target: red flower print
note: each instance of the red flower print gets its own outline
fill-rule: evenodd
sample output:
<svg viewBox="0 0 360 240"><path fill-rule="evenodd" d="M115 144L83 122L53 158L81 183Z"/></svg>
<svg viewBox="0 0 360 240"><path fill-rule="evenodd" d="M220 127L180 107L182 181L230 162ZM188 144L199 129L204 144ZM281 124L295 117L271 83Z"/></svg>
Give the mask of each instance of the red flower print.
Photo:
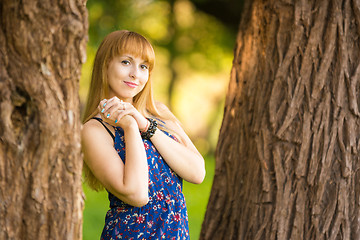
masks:
<svg viewBox="0 0 360 240"><path fill-rule="evenodd" d="M157 192L156 196L158 201L160 201L164 199L164 194L160 191L158 192Z"/></svg>
<svg viewBox="0 0 360 240"><path fill-rule="evenodd" d="M170 178L168 177L165 178L165 183L168 183L166 184L170 183Z"/></svg>
<svg viewBox="0 0 360 240"><path fill-rule="evenodd" d="M142 223L146 220L145 219L144 215L141 214L137 217L136 222L138 223Z"/></svg>
<svg viewBox="0 0 360 240"><path fill-rule="evenodd" d="M175 213L174 215L174 219L176 222L180 221L181 218L181 214L179 213Z"/></svg>
<svg viewBox="0 0 360 240"><path fill-rule="evenodd" d="M150 222L149 220L147 224L149 229L150 228L153 226L154 222L150 220Z"/></svg>
<svg viewBox="0 0 360 240"><path fill-rule="evenodd" d="M168 196L166 196L166 200L164 201L168 204L171 204L173 202L171 198Z"/></svg>
<svg viewBox="0 0 360 240"><path fill-rule="evenodd" d="M156 149L151 141L145 140L143 145L146 151L147 161L149 203L140 208L131 206L115 196L109 193L109 197L111 209L107 212L105 225L101 236L101 240L116 240L120 239L135 240L150 240L154 239L159 240L189 240L188 217L186 210L185 201L182 191L182 180L167 164ZM126 159L124 132L121 128L116 128L116 133L115 148L122 159Z"/></svg>

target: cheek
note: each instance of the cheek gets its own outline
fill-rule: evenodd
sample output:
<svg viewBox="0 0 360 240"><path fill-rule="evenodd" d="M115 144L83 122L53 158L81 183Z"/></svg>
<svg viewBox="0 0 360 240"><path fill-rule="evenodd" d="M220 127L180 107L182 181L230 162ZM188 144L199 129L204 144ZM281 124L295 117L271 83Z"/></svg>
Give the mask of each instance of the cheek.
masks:
<svg viewBox="0 0 360 240"><path fill-rule="evenodd" d="M147 76L142 79L141 80L141 84L142 86L140 91L142 91L147 83L148 83L149 79L149 76Z"/></svg>
<svg viewBox="0 0 360 240"><path fill-rule="evenodd" d="M141 80L142 84L144 84L145 85L149 78L149 74L147 73L143 73L145 74L142 74Z"/></svg>
<svg viewBox="0 0 360 240"><path fill-rule="evenodd" d="M107 77L109 81L114 77L114 71L112 67L110 65L107 70Z"/></svg>

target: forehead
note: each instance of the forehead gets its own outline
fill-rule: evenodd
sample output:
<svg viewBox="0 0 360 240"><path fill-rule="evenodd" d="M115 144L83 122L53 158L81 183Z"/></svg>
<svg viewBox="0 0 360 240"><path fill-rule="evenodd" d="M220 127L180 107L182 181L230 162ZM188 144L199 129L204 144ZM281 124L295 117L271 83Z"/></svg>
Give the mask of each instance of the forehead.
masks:
<svg viewBox="0 0 360 240"><path fill-rule="evenodd" d="M143 56L136 56L130 53L125 53L120 55L117 57L126 58L127 58L131 60L142 62L148 62L148 60L147 59L142 57Z"/></svg>
<svg viewBox="0 0 360 240"><path fill-rule="evenodd" d="M130 56L134 58L138 58L143 59L143 61L149 62L153 62L154 60L154 53L152 48L151 45L142 39L136 38L127 38L120 41L116 42L112 50L112 57L120 56L124 56L125 55Z"/></svg>

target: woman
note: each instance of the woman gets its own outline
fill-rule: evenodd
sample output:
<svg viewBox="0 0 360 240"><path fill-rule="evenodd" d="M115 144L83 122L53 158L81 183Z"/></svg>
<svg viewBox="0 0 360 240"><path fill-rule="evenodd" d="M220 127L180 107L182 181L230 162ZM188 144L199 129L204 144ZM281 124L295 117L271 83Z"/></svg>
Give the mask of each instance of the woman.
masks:
<svg viewBox="0 0 360 240"><path fill-rule="evenodd" d="M92 77L88 99L84 115L84 124L82 132L82 143L85 163L84 168L86 180L90 187L96 190L104 188L109 192L110 209L107 213L101 239L189 239L187 210L182 190L182 179L199 185L205 177L204 160L183 130L174 115L162 103L155 103L152 96L151 81L150 77L154 66L155 54L151 45L142 35L132 32L123 30L110 33L102 42L97 52L94 63Z"/></svg>

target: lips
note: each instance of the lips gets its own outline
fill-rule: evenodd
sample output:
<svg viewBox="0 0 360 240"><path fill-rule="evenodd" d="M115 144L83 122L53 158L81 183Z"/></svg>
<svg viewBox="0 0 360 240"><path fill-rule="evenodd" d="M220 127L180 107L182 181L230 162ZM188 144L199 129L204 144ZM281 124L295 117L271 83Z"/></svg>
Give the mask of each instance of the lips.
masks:
<svg viewBox="0 0 360 240"><path fill-rule="evenodd" d="M132 82L124 81L125 84L131 88L135 88L139 85L137 84Z"/></svg>

